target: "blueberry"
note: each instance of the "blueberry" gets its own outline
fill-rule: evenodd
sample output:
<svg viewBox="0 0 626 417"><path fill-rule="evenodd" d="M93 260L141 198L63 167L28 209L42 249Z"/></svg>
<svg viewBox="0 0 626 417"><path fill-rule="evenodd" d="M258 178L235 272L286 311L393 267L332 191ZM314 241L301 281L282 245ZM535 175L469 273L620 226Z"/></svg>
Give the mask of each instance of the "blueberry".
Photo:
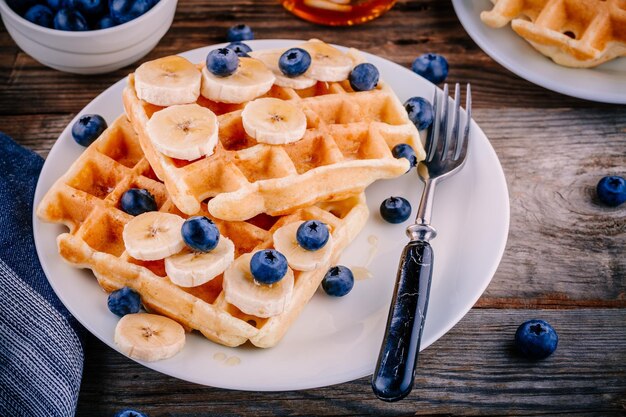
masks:
<svg viewBox="0 0 626 417"><path fill-rule="evenodd" d="M248 25L244 24L239 24L229 28L227 32L227 41L232 42L250 40L254 40L254 35L252 29Z"/></svg>
<svg viewBox="0 0 626 417"><path fill-rule="evenodd" d="M110 311L118 316L122 317L128 314L139 313L141 306L141 298L139 294L129 287L124 287L109 294L107 304Z"/></svg>
<svg viewBox="0 0 626 417"><path fill-rule="evenodd" d="M439 84L445 80L448 74L448 62L443 56L430 53L428 54L424 54L415 59L412 64L412 70L414 72L435 84Z"/></svg>
<svg viewBox="0 0 626 417"><path fill-rule="evenodd" d="M56 14L54 18L54 28L58 30L69 31L85 31L89 30L87 22L84 16L78 11L71 9L64 8L59 10Z"/></svg>
<svg viewBox="0 0 626 417"><path fill-rule="evenodd" d="M272 284L281 280L287 272L288 267L286 258L283 254L273 249L267 249L256 252L252 257L250 263L250 269L255 281L261 284Z"/></svg>
<svg viewBox="0 0 626 417"><path fill-rule="evenodd" d="M341 297L347 294L352 290L354 283L354 277L352 271L347 267L340 265L330 268L325 275L322 282L322 287L327 294L331 296Z"/></svg>
<svg viewBox="0 0 626 417"><path fill-rule="evenodd" d="M368 91L373 89L377 86L379 79L379 71L375 66L369 63L361 63L353 68L353 69L349 75L349 81L353 90L358 91Z"/></svg>
<svg viewBox="0 0 626 417"><path fill-rule="evenodd" d="M596 189L598 197L603 203L609 206L616 207L620 205L626 201L626 181L623 177L617 176L606 176L598 182Z"/></svg>
<svg viewBox="0 0 626 417"><path fill-rule="evenodd" d="M231 49L225 48L221 48L210 51L206 59L206 65L208 70L213 74L217 76L224 77L231 75L237 70L239 63L239 58L235 52Z"/></svg>
<svg viewBox="0 0 626 417"><path fill-rule="evenodd" d="M238 41L234 42L232 42L228 45L225 47L231 49L240 57L249 57L248 53L252 51L252 48L246 44L242 42Z"/></svg>
<svg viewBox="0 0 626 417"><path fill-rule="evenodd" d="M187 219L183 224L181 231L183 239L188 246L195 251L204 252L208 252L214 249L219 242L220 234L218 227L209 218L202 216L195 216Z"/></svg>
<svg viewBox="0 0 626 417"><path fill-rule="evenodd" d="M149 191L145 189L131 188L122 195L120 202L120 206L123 211L131 215L136 216L148 212L157 210L157 204L154 197Z"/></svg>
<svg viewBox="0 0 626 417"><path fill-rule="evenodd" d="M95 114L87 114L80 117L78 121L72 126L72 136L77 143L83 146L88 146L98 138L107 127L107 123L102 116Z"/></svg>
<svg viewBox="0 0 626 417"><path fill-rule="evenodd" d="M107 15L103 17L97 22L96 28L99 29L105 29L116 26L116 22L109 16Z"/></svg>
<svg viewBox="0 0 626 417"><path fill-rule="evenodd" d="M407 100L404 105L409 118L418 129L419 130L424 130L431 126L434 118L433 109L431 103L427 100L421 97L412 97Z"/></svg>
<svg viewBox="0 0 626 417"><path fill-rule="evenodd" d="M57 11L62 8L63 4L65 0L47 0L47 3L51 10Z"/></svg>
<svg viewBox="0 0 626 417"><path fill-rule="evenodd" d="M309 220L301 224L297 229L296 238L299 245L305 250L314 251L318 250L325 246L328 241L330 236L328 227L326 224L316 220Z"/></svg>
<svg viewBox="0 0 626 417"><path fill-rule="evenodd" d="M544 359L556 350L558 342L558 336L552 326L545 321L536 319L527 321L519 326L515 334L515 343L519 351L525 356L531 359Z"/></svg>
<svg viewBox="0 0 626 417"><path fill-rule="evenodd" d="M148 416L144 414L135 410L127 409L117 412L114 417L146 417Z"/></svg>
<svg viewBox="0 0 626 417"><path fill-rule="evenodd" d="M389 197L382 202L380 208L380 213L383 219L390 223L395 223L393 224L401 223L408 219L411 213L411 206L409 202L405 199L401 197Z"/></svg>
<svg viewBox="0 0 626 417"><path fill-rule="evenodd" d="M279 59L279 67L282 73L287 76L290 77L298 76L305 73L311 65L311 56L306 50L299 48L291 48L282 54Z"/></svg>
<svg viewBox="0 0 626 417"><path fill-rule="evenodd" d="M409 170L417 165L417 158L415 152L411 146L404 143L402 143L397 145L392 148L392 153L395 158L405 158L409 160L410 166Z"/></svg>
<svg viewBox="0 0 626 417"><path fill-rule="evenodd" d="M105 12L106 8L106 0L74 0L77 9L86 16L95 17L100 15Z"/></svg>
<svg viewBox="0 0 626 417"><path fill-rule="evenodd" d="M52 10L46 6L42 5L36 5L28 9L24 16L25 19L37 25L49 28L52 28L54 16Z"/></svg>
<svg viewBox="0 0 626 417"><path fill-rule="evenodd" d="M6 2L11 9L17 13L21 15L33 6L41 2L37 0L6 0Z"/></svg>
<svg viewBox="0 0 626 417"><path fill-rule="evenodd" d="M142 15L151 9L157 2L153 0L109 0L109 4L110 16L115 20L117 24L122 24L132 20Z"/></svg>

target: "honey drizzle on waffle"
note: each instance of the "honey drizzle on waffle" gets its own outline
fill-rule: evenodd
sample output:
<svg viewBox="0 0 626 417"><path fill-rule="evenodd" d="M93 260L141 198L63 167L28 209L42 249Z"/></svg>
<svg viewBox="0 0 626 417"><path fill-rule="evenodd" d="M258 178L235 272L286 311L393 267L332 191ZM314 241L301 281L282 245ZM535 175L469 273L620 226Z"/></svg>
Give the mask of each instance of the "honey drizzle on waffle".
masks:
<svg viewBox="0 0 626 417"><path fill-rule="evenodd" d="M75 266L92 269L103 289L109 292L127 285L139 292L146 308L175 319L188 329L195 329L211 340L229 346L237 346L249 340L258 347L269 347L276 344L316 290L326 271L326 267L310 272L295 272L295 285L292 299L284 312L268 319L247 315L225 301L221 285L221 276L203 285L191 289L175 286L166 276L163 261L140 261L129 256L125 251L122 235L124 225L133 218L119 208L119 201L124 191L134 187L146 189L155 197L159 211L177 214L186 217L172 202L163 183L159 181L143 154L136 134L125 116L120 116L93 144L89 146L63 177L58 180L45 196L37 209L37 214L43 221L66 224L71 230L58 236L59 251L64 260ZM235 257L256 249L272 247L272 232L284 224L299 220L318 219L328 224L333 234L335 245L331 262L335 262L343 250L363 227L368 215L362 194L342 201L307 207L287 216L277 217L262 215L245 222L229 222L216 219L209 215L204 204L200 213L213 218L222 234L230 238L235 245Z"/></svg>

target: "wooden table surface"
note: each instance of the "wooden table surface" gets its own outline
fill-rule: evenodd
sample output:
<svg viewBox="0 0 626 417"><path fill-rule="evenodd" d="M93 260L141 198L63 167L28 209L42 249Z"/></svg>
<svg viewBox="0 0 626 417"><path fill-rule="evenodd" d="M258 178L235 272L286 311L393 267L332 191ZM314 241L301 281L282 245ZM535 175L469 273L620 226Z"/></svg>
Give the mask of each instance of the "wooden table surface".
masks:
<svg viewBox="0 0 626 417"><path fill-rule="evenodd" d="M325 388L276 393L226 391L185 382L149 370L111 350L93 336L88 337L84 374L77 416L111 416L122 407L134 407L152 416L232 415L317 415L332 416L379 415L575 415L626 416L626 207L606 208L595 197L595 185L605 174L626 174L626 106L600 104L571 98L540 88L510 73L481 51L462 29L449 1L401 1L386 15L368 24L350 28L327 28L303 22L283 10L274 0L244 0L222 1L180 0L173 26L146 60L224 41L226 27L245 21L254 28L257 39L314 37L362 49L408 66L418 54L431 51L445 55L450 62L449 82L472 82L474 94L474 116L493 144L507 177L511 206L510 234L504 257L488 289L476 305L457 326L421 354L414 392L405 400L390 405L374 398L367 378ZM132 66L107 75L81 76L61 73L42 66L20 50L0 25L0 128L19 142L45 156L64 127L95 96L132 70ZM514 354L511 341L518 325L531 317L549 320L561 337L556 353L542 362L530 362Z"/></svg>

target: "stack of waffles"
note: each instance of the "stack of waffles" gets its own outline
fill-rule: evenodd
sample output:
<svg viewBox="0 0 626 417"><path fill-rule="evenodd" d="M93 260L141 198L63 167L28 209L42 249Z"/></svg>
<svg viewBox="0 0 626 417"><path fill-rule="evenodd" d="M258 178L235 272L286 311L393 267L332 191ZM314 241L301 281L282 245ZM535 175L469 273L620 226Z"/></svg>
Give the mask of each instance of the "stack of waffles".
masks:
<svg viewBox="0 0 626 417"><path fill-rule="evenodd" d="M202 65L195 65L179 57L168 57L146 63L131 74L123 98L126 114L117 118L50 189L38 207L37 214L43 220L66 225L70 230L57 238L60 256L75 267L92 269L101 287L108 292L128 287L140 294L144 309L173 319L189 331L195 329L212 341L228 346L237 346L249 341L257 347L270 347L278 343L347 246L356 238L369 216L363 193L365 187L377 179L399 177L409 169L409 160L394 158L390 149L403 142L412 146L420 160L425 156L418 132L395 95L382 81L371 91L354 91L347 80L350 71L361 60L355 52L344 53L318 40L303 44L314 58L309 72L299 77L287 78L277 72L275 61L284 51L260 51L255 58L242 57L234 75L216 78ZM128 244L129 225L140 218L123 211L120 199L130 189L148 190L156 202L155 216L183 219L203 215L215 223L223 240L232 243L232 258L214 277L183 285L167 273L167 259L145 259L131 255ZM284 239L284 231L311 219L327 224L332 242L310 267L299 267L289 259L289 284L265 288L254 281L248 267L251 254L281 245L298 245L294 235ZM251 308L248 297L256 297ZM304 251L297 256L312 256Z"/></svg>
<svg viewBox="0 0 626 417"><path fill-rule="evenodd" d="M564 66L585 68L594 67L617 57L626 56L626 0L492 0L495 5L492 10L480 13L482 21L490 27L498 28L506 25L510 22L514 31L526 40L541 53L553 59L556 63Z"/></svg>

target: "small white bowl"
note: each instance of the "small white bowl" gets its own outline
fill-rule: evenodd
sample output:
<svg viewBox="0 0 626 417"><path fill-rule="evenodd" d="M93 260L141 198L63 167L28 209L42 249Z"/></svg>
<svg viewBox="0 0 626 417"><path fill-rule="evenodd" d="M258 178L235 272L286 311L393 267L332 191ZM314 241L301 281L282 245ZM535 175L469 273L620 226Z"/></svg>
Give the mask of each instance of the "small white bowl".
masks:
<svg viewBox="0 0 626 417"><path fill-rule="evenodd" d="M110 72L135 62L152 50L169 29L173 20L178 0L160 0L153 8L143 15L127 23L106 29L78 32L55 30L34 24L15 13L7 4L5 0L0 0L0 13L4 24L12 38L22 50L44 65L61 71L82 74L92 74Z"/></svg>

